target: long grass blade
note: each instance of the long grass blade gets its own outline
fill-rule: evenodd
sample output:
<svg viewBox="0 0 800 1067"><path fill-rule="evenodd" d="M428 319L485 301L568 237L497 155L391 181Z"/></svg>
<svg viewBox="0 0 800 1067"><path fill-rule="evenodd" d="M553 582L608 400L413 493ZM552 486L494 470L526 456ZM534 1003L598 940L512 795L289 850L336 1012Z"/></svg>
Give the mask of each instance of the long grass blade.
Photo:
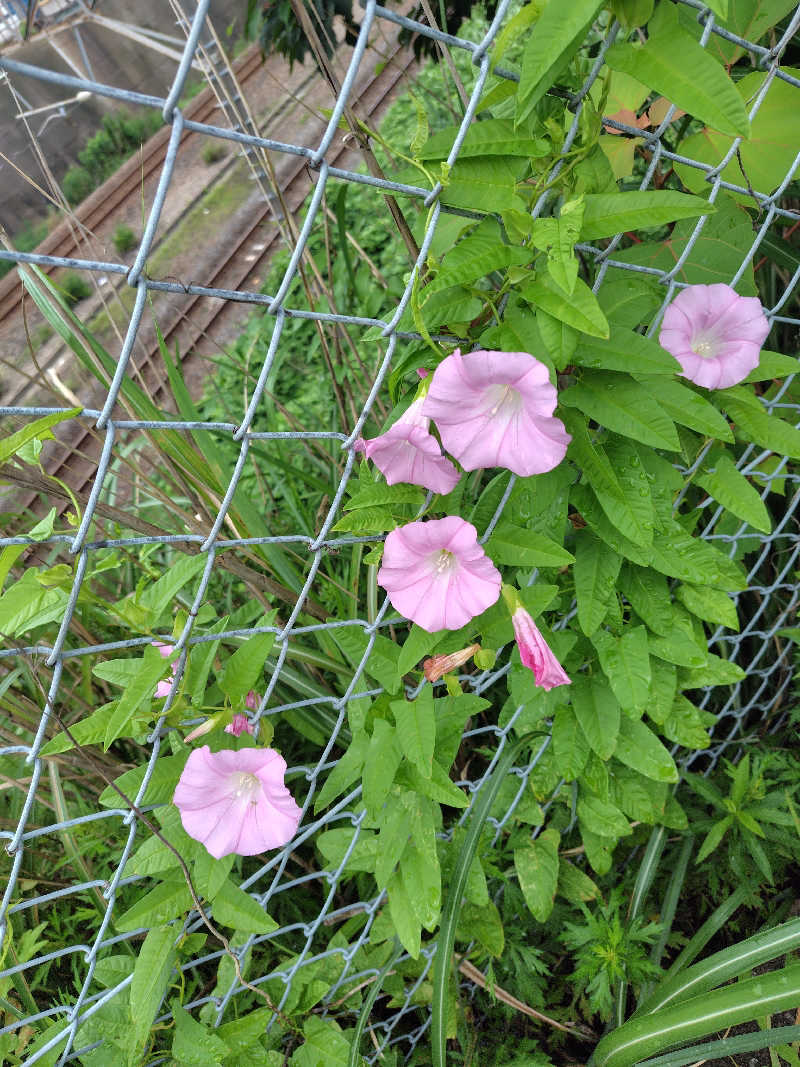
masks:
<svg viewBox="0 0 800 1067"><path fill-rule="evenodd" d="M754 1033L749 1033L696 1045L641 1062L638 1067L685 1067L698 1061L716 1059L736 1053L760 1051L773 1047L787 1044L794 1041L800 1041L800 1026L795 1025L775 1028Z"/></svg>
<svg viewBox="0 0 800 1067"><path fill-rule="evenodd" d="M475 800L462 847L455 862L448 894L444 906L434 962L431 1038L434 1067L446 1067L446 1043L447 995L456 930L469 870L478 846L480 835L495 799L508 772L519 753L538 734L529 733L505 749L490 776L482 785Z"/></svg>
<svg viewBox="0 0 800 1067"><path fill-rule="evenodd" d="M374 1003L382 987L383 982L388 973L402 954L404 948L395 940L395 948L369 987L369 991L365 999L355 1027L350 1039L351 1044L347 1067L361 1067L362 1059L360 1052L361 1040Z"/></svg>
<svg viewBox="0 0 800 1067"><path fill-rule="evenodd" d="M591 1061L591 1067L632 1067L653 1053L659 1053L671 1046L758 1018L795 1007L800 996L800 963L779 970L751 978L697 996L646 1015L637 1014L601 1040Z"/></svg>

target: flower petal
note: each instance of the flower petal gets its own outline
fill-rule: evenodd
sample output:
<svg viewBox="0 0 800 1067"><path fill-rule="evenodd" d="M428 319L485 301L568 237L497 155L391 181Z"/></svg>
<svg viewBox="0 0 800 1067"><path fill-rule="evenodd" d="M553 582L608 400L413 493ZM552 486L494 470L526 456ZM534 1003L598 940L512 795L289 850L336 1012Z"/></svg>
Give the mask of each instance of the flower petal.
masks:
<svg viewBox="0 0 800 1067"><path fill-rule="evenodd" d="M561 421L553 416L557 400L556 390L550 382L547 367L528 353L514 352L476 351L463 355L457 350L437 366L422 411L436 422L445 449L455 456L466 470L502 466L524 476L551 470L564 458L570 437Z"/></svg>
<svg viewBox="0 0 800 1067"><path fill-rule="evenodd" d="M476 528L455 515L443 519L414 522L391 531L387 536L378 582L386 591L396 610L429 632L458 629L485 610L499 598L501 576L477 542Z"/></svg>

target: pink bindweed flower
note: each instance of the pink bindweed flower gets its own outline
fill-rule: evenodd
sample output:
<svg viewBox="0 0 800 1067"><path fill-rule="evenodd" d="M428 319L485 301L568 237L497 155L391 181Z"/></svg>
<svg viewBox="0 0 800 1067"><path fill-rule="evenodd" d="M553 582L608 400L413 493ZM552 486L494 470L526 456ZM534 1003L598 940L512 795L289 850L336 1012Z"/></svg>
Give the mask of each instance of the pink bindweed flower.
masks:
<svg viewBox="0 0 800 1067"><path fill-rule="evenodd" d="M742 381L758 365L761 348L770 330L770 325L757 298L740 296L728 284L717 283L709 285L691 285L681 291L665 311L658 342L681 364L683 375L696 384L709 388L726 388Z"/></svg>
<svg viewBox="0 0 800 1067"><path fill-rule="evenodd" d="M529 613L521 605L512 613L512 622L521 660L524 665L533 671L536 684L546 690L566 684L571 684L571 680L555 657Z"/></svg>
<svg viewBox="0 0 800 1067"><path fill-rule="evenodd" d="M251 735L254 733L253 728L249 722L247 716L242 713L236 713L233 717L232 722L225 726L224 732L239 737L244 731Z"/></svg>
<svg viewBox="0 0 800 1067"><path fill-rule="evenodd" d="M176 671L176 665L174 662L171 667L171 677L158 682L153 695L158 698L163 698L169 695L171 690ZM170 644L155 642L153 643L163 658L167 659L174 653L174 646Z"/></svg>
<svg viewBox="0 0 800 1067"><path fill-rule="evenodd" d="M521 476L543 473L554 468L562 461L571 438L560 419L553 416L557 401L557 389L550 383L548 368L526 352L475 351L463 355L457 349L437 367L423 405L423 413L433 419L440 433L443 445L468 471L484 467L504 467Z"/></svg>
<svg viewBox="0 0 800 1067"><path fill-rule="evenodd" d="M257 710L260 700L260 696L250 689L245 699L245 707L250 710Z"/></svg>
<svg viewBox="0 0 800 1067"><path fill-rule="evenodd" d="M445 494L451 491L459 480L460 474L450 460L444 456L438 442L429 431L430 420L421 413L423 398L417 398L394 424L382 434L372 440L358 440L354 446L356 450L365 452L367 458L372 460L385 476L388 485L403 482L419 485L436 493Z"/></svg>
<svg viewBox="0 0 800 1067"><path fill-rule="evenodd" d="M429 632L459 629L494 603L500 596L501 576L478 542L476 528L456 515L441 519L411 522L390 532L387 536L377 581L387 592L390 601L397 611Z"/></svg>
<svg viewBox="0 0 800 1067"><path fill-rule="evenodd" d="M423 661L423 673L428 681L435 682L447 674L466 663L481 648L477 643L453 653L436 655Z"/></svg>
<svg viewBox="0 0 800 1067"><path fill-rule="evenodd" d="M191 837L203 843L209 853L217 859L230 854L253 855L285 845L295 835L302 813L284 783L286 764L283 758L272 748L247 748L239 751L223 750L214 753L205 745L191 752L176 788L173 800L179 810L183 827Z"/></svg>

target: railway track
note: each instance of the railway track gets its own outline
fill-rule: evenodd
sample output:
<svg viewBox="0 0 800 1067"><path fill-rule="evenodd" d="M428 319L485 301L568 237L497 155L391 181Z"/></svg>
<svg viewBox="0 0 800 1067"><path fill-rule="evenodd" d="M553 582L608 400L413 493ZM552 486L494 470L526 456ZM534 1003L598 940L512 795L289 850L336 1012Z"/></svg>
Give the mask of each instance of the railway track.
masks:
<svg viewBox="0 0 800 1067"><path fill-rule="evenodd" d="M139 194L144 182L163 164L172 128L166 125L143 145L141 153L136 153L123 164L110 179L83 201L74 211L78 224L62 221L36 249L37 253L64 258L75 257L86 258L84 233L96 231L130 196ZM21 286L15 272L11 271L0 280L0 323L9 316L18 313L21 297ZM185 106L184 118L205 123L220 106L211 88L207 86ZM242 86L260 68L262 60L259 48L253 45L232 64L237 79ZM187 130L180 141L182 145L187 138L201 136ZM44 270L50 273L57 268L44 266Z"/></svg>
<svg viewBox="0 0 800 1067"><path fill-rule="evenodd" d="M274 231L260 247L256 257L247 254L260 230L271 214L270 205L262 198L244 230L226 250L225 258L210 276L203 279L202 286L232 291L245 289L248 281L260 273L281 242L280 234ZM240 302L188 293L166 319L159 319L159 325L164 341L173 351L177 342L181 362L185 365L194 360L196 343L224 316L241 311ZM94 480L101 441L93 428L74 425L58 442L52 442L45 465L47 473L65 481L80 500L85 497ZM353 99L358 102L360 116L366 120L376 119L390 99L396 86L415 63L412 52L397 48L377 73L372 73L354 88ZM304 157L289 155L283 159L278 174L283 200L289 213L295 215L306 199L311 183L305 177L308 162ZM156 404L167 392L159 346L153 332L139 348L135 363L135 373L138 380L146 383ZM329 149L326 158L329 165L341 165L347 155L357 152L340 138ZM41 492L25 492L16 505L22 510L34 508ZM65 499L56 507L60 514L67 509L70 502ZM137 164L137 191L142 176ZM157 150L153 149L152 158L158 159Z"/></svg>

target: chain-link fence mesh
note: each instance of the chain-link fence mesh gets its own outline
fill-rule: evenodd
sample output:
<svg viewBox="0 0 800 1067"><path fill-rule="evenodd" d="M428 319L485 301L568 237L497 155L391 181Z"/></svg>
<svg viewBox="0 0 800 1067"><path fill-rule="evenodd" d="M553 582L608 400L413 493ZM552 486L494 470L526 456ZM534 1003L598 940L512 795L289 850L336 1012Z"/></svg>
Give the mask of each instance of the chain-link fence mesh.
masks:
<svg viewBox="0 0 800 1067"><path fill-rule="evenodd" d="M248 974L252 985L279 978L283 988L281 1009L312 967L327 966L324 1004L338 1007L343 991L374 977L375 969L357 971L353 961L367 941L386 894L341 906L337 898L344 868L360 837L357 832L336 870L297 864L295 850L327 828L361 826L357 787L318 818L312 813L319 782L331 767L351 699L382 692L365 684L363 669L378 633L399 621L385 601L371 622L360 617L300 626L297 621L314 589L324 555L381 539L332 535L355 461L354 445L403 345L419 336L398 329L444 208L437 199L441 190L404 185L330 165L328 158L374 27L381 19L470 54L476 72L465 112L446 162L454 165L487 85L516 75L492 65L492 45L507 19L511 0L502 1L484 37L478 43L441 33L368 0L340 92L322 137L311 145L297 145L186 120L178 103L193 59L203 37L208 0L200 1L187 28L183 57L166 100L0 58L0 70L10 79L24 75L160 111L172 134L134 265L0 251L1 259L125 277L136 296L112 381L101 406L82 410L79 420L94 427L102 442L89 498L74 536L51 537L39 545L60 548L75 559L71 594L54 644L0 650L5 666L31 657L49 684L34 742L0 749L0 756L25 756L26 800L16 829L0 831L11 865L2 905L2 918L33 908L40 923L66 902L85 910L85 940L0 970L0 976L28 975L47 963L79 977L79 991L13 1022L3 1033L48 1020L59 1023L52 1037L24 1062L33 1064L56 1048L63 1064L87 1052L76 1043L77 1029L130 985L130 976L103 986L94 979L97 963L123 941L140 940L143 930L115 934L113 920L120 893L129 885L147 886L147 879L126 874L126 864L137 841L137 817L125 807L112 807L31 827L31 813L47 767L39 752L52 729L52 711L68 699L61 682L67 660L142 648L154 639L146 632L107 644L79 643L70 629L75 604L95 553L110 547L168 546L201 552L205 562L177 647L181 652L176 675L181 678L189 648L211 637L195 635L195 622L221 558L254 545L285 545L307 556L306 581L284 623L273 628L276 653L258 711L260 716L327 707L335 721L314 765L290 768L288 779L305 812L300 831L291 845L271 855L241 886L268 908L283 894L305 894L318 901L317 915L236 946L239 957L272 941L292 947L291 961ZM303 157L316 180L283 280L272 295L148 279L146 271L183 133L188 129L241 146ZM217 301L241 301L264 308L275 320L269 349L239 425L161 419L147 421L118 418L118 402L150 292L195 293ZM760 534L744 524L728 533L718 533L716 505L707 499L705 534L732 556L744 545L747 549L749 589L738 596L746 605L741 633L720 629L711 637L711 647L746 670L746 680L725 690L711 749L695 755L703 768L711 768L728 745L742 743L742 723L777 723L793 676L787 646L778 635L795 611L797 475L782 461L764 469L764 453L750 445L738 461L744 473L758 472L764 498L779 480L785 491L786 513L771 535ZM384 193L401 193L431 208L415 267L391 318L381 319L293 309L288 298L327 188L340 183L359 183L375 190L376 211ZM169 534L112 540L91 540L97 514L118 450L145 430L178 437L200 431L236 442L240 451L214 522L205 536ZM371 371L372 389L349 434L335 433L323 425L279 433L259 431L260 406L286 323L299 315L326 324L341 322L357 331L380 327L382 353ZM345 458L341 480L314 536L239 538L228 514L251 448L261 440L278 441L288 449L317 439L338 442ZM680 164L703 173L712 203L722 191L742 194L759 205L751 247L728 282L735 284L771 232L800 223L800 212L786 206L786 192L800 162L799 153L777 189L759 189L721 176L739 148L739 138L714 165L671 152L662 140L675 111L671 107L658 126L648 131L608 117L607 127L641 138L651 160L639 188L649 188L660 164ZM361 663L339 695L278 704L273 698L294 637L337 627L352 627L368 638ZM115 874L42 893L19 878L23 856L44 835L55 836L98 821L118 856ZM681 0L702 26L702 46L720 38L744 50L767 76L748 108L752 120L778 80L793 88L800 106L800 80L777 66L800 24L800 7L768 47L744 40L717 25L711 12L696 0ZM429 974L426 966L373 1027L372 1063L387 1046L408 1055L423 1038L429 1021L419 992ZM679 275L709 220L705 215L696 224L671 269L636 265L615 257L622 234L605 247L578 246L579 253L598 267L594 291L621 271L654 275L663 286L663 305L650 330L656 331L664 309L682 284ZM574 118L550 178L558 176L578 132L584 104L620 28L613 22L596 48L585 83L569 104ZM520 708L503 727L483 726L464 735L474 743L493 746L496 755L480 778L458 783L473 798L506 746ZM220 1022L244 988L232 973L228 987L185 1004L190 1013L213 1004L213 1021ZM771 322L800 327L792 304L800 270L790 276L766 313ZM149 737L149 768L133 799L140 805L159 755L170 750L162 718ZM546 744L528 764L514 769L520 787L502 817L495 820L497 835L510 817ZM6 406L0 414L12 426L62 409ZM330 931L360 912L366 917L356 937L332 947ZM468 678L474 694L482 694L510 668L501 654L498 668ZM221 949L182 963L185 973L222 959ZM800 409L784 400L789 380L767 405L788 409L800 425ZM498 521L514 482L514 476L481 538L485 541ZM212 638L249 636L260 629L246 626ZM183 925L187 933L203 929L196 911ZM4 537L0 547L31 544L26 537ZM545 191L535 205L533 215L541 214L553 193ZM99 911L86 907L93 893L103 902Z"/></svg>

